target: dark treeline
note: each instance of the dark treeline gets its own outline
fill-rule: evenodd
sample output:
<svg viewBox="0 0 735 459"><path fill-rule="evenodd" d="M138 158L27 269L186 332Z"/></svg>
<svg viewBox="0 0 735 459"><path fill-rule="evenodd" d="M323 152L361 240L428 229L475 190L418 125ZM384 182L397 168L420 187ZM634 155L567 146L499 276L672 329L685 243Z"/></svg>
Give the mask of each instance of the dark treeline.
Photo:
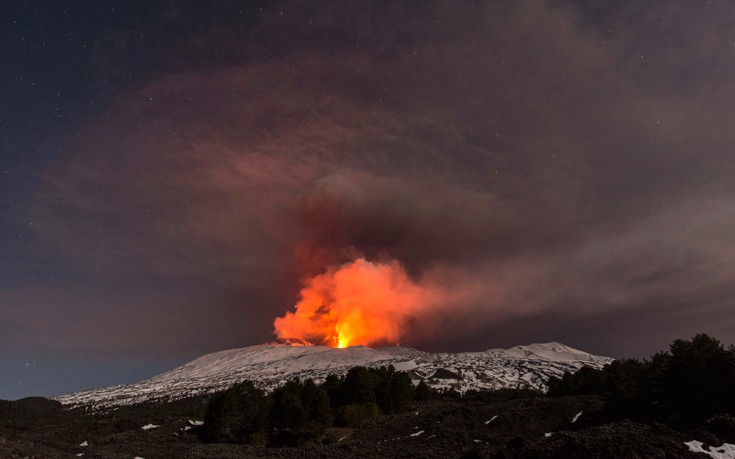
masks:
<svg viewBox="0 0 735 459"><path fill-rule="evenodd" d="M406 373L398 372L392 366L376 369L357 367L350 369L346 375L341 377L331 375L321 384L316 384L311 380L302 381L293 379L270 393L257 388L248 380L213 396L206 407L201 437L209 442L229 442L276 446L297 445L320 436L325 429L335 426L351 427L356 426L367 418L382 414L391 414L406 411L414 400L423 401L433 396L434 392L424 383L414 386Z"/></svg>
<svg viewBox="0 0 735 459"><path fill-rule="evenodd" d="M660 352L645 360L625 359L615 361L600 370L585 367L573 374L567 373L560 379L552 379L549 383L549 396L593 394L605 397L607 414L619 418L624 417L645 420L657 420L680 424L696 424L704 419L719 415L735 415L735 347L726 348L717 340L705 334L700 334L689 340L675 340L667 352Z"/></svg>
<svg viewBox="0 0 735 459"><path fill-rule="evenodd" d="M20 427L24 428L41 423L58 421L64 417L64 412L61 403L41 397L30 397L21 400L13 401L0 400L0 426L7 427Z"/></svg>

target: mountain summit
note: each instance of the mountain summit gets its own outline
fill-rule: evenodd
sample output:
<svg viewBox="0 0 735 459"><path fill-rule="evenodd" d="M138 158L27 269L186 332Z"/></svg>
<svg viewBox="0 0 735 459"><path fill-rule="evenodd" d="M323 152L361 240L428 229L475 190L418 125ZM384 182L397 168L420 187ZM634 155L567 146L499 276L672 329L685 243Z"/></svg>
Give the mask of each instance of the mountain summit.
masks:
<svg viewBox="0 0 735 459"><path fill-rule="evenodd" d="M208 354L172 370L138 383L90 390L54 398L65 405L104 408L160 400L172 400L222 390L237 382L249 380L266 389L272 389L295 377L321 381L331 374L343 374L355 366L376 367L392 365L399 371L407 371L414 382L425 381L429 386L440 389L449 388L462 392L472 389L531 388L546 391L546 383L552 376L560 376L566 371L574 372L584 366L599 368L612 361L612 358L593 355L556 342L518 346L506 350L494 349L482 352L442 353L430 353L417 350L405 345L376 348L357 346L341 349L312 344L298 339L279 339L269 343Z"/></svg>

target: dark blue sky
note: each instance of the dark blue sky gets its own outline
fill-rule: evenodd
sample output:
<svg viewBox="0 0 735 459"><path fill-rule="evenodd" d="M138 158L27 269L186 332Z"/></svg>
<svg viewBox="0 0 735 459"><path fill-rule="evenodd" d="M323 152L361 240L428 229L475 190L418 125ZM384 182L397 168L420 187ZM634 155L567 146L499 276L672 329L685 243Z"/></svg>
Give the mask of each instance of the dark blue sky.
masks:
<svg viewBox="0 0 735 459"><path fill-rule="evenodd" d="M643 356L666 347L672 339L706 331L727 342L735 341L735 130L735 91L732 85L735 54L734 8L729 2L481 2L277 1L75 2L7 0L0 9L0 399L60 393L140 380L208 352L262 342L272 337L272 321L295 305L302 279L358 258L398 261L414 279L444 292L442 305L411 316L400 341L428 350L477 350L556 340L588 351L615 356Z"/></svg>
<svg viewBox="0 0 735 459"><path fill-rule="evenodd" d="M3 200L0 209L0 290L4 292L39 291L61 284L79 282L77 274L52 248L42 246L35 235L28 212L45 166L65 154L59 136L69 125L97 114L107 105L114 90L99 91L99 82L95 82L95 53L101 52L100 41L116 31L125 30L151 19L157 8L123 2L103 2L7 1L0 4L0 15L3 19L0 31L0 59L3 63L0 73L0 183ZM32 336L27 345L16 347L9 343L15 324L6 317L0 327L0 398L15 398L37 394L53 394L78 389L82 379L89 378L91 385L131 381L150 374L157 366L146 363L126 361L110 363L91 360L83 353L34 348ZM9 310L11 300L4 298L2 307ZM54 319L47 317L36 317L40 321Z"/></svg>

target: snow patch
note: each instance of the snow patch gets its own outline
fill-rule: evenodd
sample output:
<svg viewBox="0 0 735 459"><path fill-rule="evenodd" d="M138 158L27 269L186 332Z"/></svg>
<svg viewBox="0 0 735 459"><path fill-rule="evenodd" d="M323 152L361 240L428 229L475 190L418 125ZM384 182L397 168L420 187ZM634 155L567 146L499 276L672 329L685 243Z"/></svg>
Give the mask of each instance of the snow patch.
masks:
<svg viewBox="0 0 735 459"><path fill-rule="evenodd" d="M81 447L86 447L90 444L87 443L89 442L85 440L86 441L84 441L77 446Z"/></svg>
<svg viewBox="0 0 735 459"><path fill-rule="evenodd" d="M420 430L422 431L419 431L415 433L408 435L411 437L417 437L423 434L426 431Z"/></svg>
<svg viewBox="0 0 735 459"><path fill-rule="evenodd" d="M486 425L490 423L499 417L499 415L495 415L489 420L485 421L485 423Z"/></svg>
<svg viewBox="0 0 735 459"><path fill-rule="evenodd" d="M147 424L141 427L142 430L147 430L154 429L160 427L159 425L149 424Z"/></svg>
<svg viewBox="0 0 735 459"><path fill-rule="evenodd" d="M551 342L547 343L536 343L524 346L517 346L504 352L522 357L559 362L562 361L593 361L598 357L563 344L556 342Z"/></svg>
<svg viewBox="0 0 735 459"><path fill-rule="evenodd" d="M188 420L188 423L192 426L200 426L204 425L204 421L194 420Z"/></svg>
<svg viewBox="0 0 735 459"><path fill-rule="evenodd" d="M695 440L689 442L685 442L691 452L706 454L715 459L735 459L735 445L733 444L724 443L719 447L710 446L708 451L703 448L703 443Z"/></svg>
<svg viewBox="0 0 735 459"><path fill-rule="evenodd" d="M551 432L548 432L544 434L545 439L546 438L550 438L555 433Z"/></svg>
<svg viewBox="0 0 735 459"><path fill-rule="evenodd" d="M574 416L571 422L571 423L575 423L581 416L583 413L583 411L580 411Z"/></svg>
<svg viewBox="0 0 735 459"><path fill-rule="evenodd" d="M342 375L355 366L374 368L392 365L398 370L407 370L415 385L422 381L434 389L452 389L462 393L471 390L486 390L527 388L546 391L549 378L562 376L566 372L574 372L585 366L601 368L614 359L584 353L559 343L536 344L504 350L495 349L483 352L447 353L427 353L404 346L387 347L376 349L360 346L338 349L290 340L217 352L203 356L172 370L138 383L91 390L53 398L65 405L106 409L158 400L173 400L210 393L227 388L238 382L249 380L261 389L272 390L292 378L311 379L320 384L328 375Z"/></svg>

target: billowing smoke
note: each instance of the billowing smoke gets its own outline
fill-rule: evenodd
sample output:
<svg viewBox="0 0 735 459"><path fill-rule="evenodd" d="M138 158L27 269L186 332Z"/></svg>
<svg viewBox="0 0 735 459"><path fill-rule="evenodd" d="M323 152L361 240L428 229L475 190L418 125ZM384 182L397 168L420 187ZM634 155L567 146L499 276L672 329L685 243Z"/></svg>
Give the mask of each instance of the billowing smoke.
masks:
<svg viewBox="0 0 735 459"><path fill-rule="evenodd" d="M437 305L429 290L410 279L401 265L394 260L377 264L360 258L343 266L329 268L325 273L317 275L307 280L301 292L301 297L294 310L274 320L275 332L280 338L297 338L341 348L352 345L394 344L399 342L409 321Z"/></svg>
<svg viewBox="0 0 735 459"><path fill-rule="evenodd" d="M678 336L704 331L726 338L735 336L732 309L735 257L734 105L731 7L725 3L700 7L687 3L635 4L567 2L285 2L254 4L248 21L233 13L182 25L190 49L178 38L148 61L168 65L122 93L99 116L71 128L55 161L46 167L29 217L40 246L53 248L74 271L69 296L76 321L50 324L45 337L79 336L79 347L97 348L121 330L114 346L188 348L201 352L270 340L274 318L278 335L339 344L405 342L426 350L477 349L540 340L559 340L597 353L616 354L609 346L646 353ZM128 36L123 56L109 56L109 72L129 75L127 62L150 50L156 28ZM17 306L1 318L3 323L21 322L29 308ZM33 317L54 317L41 309L52 303L39 298ZM632 333L654 348L632 343Z"/></svg>

